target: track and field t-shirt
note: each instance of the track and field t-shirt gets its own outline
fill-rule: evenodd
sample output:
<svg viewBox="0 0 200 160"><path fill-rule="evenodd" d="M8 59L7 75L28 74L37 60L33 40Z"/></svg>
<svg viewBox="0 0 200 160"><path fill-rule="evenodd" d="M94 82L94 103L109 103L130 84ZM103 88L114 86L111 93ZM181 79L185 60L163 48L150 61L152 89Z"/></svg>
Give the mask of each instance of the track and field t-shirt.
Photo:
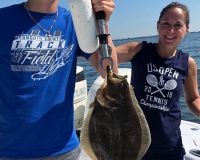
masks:
<svg viewBox="0 0 200 160"><path fill-rule="evenodd" d="M76 62L77 56L83 56L89 58L79 48L70 13L61 7L58 7L58 15L56 18L56 13L49 14L45 14L34 12L30 12L39 25L36 24L29 16L24 7L23 3L0 9L0 16L2 23L0 26L0 157L17 158L28 158L52 156L71 151L80 145L74 129L73 115L73 99L75 79L76 69ZM46 29L51 25L54 17L56 21L51 30L49 36L38 26L40 25Z"/></svg>

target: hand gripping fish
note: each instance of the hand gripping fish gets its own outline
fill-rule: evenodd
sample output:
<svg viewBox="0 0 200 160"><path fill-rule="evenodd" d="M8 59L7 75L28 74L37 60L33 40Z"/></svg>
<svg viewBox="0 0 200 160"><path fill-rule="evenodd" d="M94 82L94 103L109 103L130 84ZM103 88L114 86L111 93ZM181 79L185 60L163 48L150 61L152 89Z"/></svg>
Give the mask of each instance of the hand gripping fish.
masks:
<svg viewBox="0 0 200 160"><path fill-rule="evenodd" d="M90 105L90 109L83 123L80 139L83 150L90 156L92 160L141 160L150 145L151 139L149 128L144 115L136 99L133 89L133 87L128 84L126 76L121 76L111 72L109 69L107 72L107 76L104 82L97 92L94 102Z"/></svg>

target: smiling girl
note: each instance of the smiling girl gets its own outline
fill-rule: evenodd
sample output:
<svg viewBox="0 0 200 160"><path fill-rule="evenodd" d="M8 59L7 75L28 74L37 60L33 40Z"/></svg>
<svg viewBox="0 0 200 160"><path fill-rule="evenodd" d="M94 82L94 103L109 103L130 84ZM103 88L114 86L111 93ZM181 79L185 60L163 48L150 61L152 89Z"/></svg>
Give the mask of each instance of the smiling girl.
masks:
<svg viewBox="0 0 200 160"><path fill-rule="evenodd" d="M143 160L182 160L185 153L182 143L181 132L180 130L181 114L179 99L183 91L185 96L186 102L193 113L198 117L200 117L200 98L198 89L197 74L197 67L194 59L182 51L177 49L177 47L189 31L189 12L186 6L176 2L172 2L163 9L157 23L158 38L158 43L150 43L145 41L141 43L137 42L131 42L117 47L118 61L121 63L130 61L132 66L132 72L131 83L133 86L138 101L146 117L151 133L152 142L146 154L143 158Z"/></svg>

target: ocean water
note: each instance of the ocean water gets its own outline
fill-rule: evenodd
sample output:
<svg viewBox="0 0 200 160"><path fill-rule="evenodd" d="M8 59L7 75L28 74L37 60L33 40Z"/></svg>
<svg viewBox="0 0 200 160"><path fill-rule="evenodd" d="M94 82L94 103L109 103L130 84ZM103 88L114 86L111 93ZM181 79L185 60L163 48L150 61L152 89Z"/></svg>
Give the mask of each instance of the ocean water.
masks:
<svg viewBox="0 0 200 160"><path fill-rule="evenodd" d="M182 42L178 48L190 54L190 56L194 58L197 64L198 68L198 76L199 92L200 90L200 32L191 32L193 33L188 33L188 34ZM98 74L92 66L86 61L78 59L78 65L84 67L84 71L85 75L88 85L88 90L92 84L97 77L99 76ZM181 108L182 114L182 119L194 122L200 123L200 119L199 121L190 111L188 107L185 102L183 95L180 99ZM157 42L158 39L157 36L148 36L150 37L145 37L131 38L114 40L114 44L117 46L121 44L133 41L138 41L140 42L146 40L144 41L153 42ZM120 64L119 68L120 67L130 67L130 64L128 63L124 64Z"/></svg>

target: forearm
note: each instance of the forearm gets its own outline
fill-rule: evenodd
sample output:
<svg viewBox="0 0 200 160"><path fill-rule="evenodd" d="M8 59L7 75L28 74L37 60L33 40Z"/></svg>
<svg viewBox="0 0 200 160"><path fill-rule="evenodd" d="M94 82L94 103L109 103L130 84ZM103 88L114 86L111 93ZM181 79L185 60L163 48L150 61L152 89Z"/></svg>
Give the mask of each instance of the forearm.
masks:
<svg viewBox="0 0 200 160"><path fill-rule="evenodd" d="M200 119L200 97L198 88L197 73L197 66L195 60L191 57L189 57L188 64L188 75L185 81L184 87L185 93L185 98L188 105L191 111Z"/></svg>
<svg viewBox="0 0 200 160"><path fill-rule="evenodd" d="M199 119L200 119L200 97L197 97L196 99L191 102L188 102L188 105L193 114Z"/></svg>
<svg viewBox="0 0 200 160"><path fill-rule="evenodd" d="M138 42L128 42L130 43L123 44L119 46L116 47L117 56L118 60L118 63L124 63L129 61L141 50L142 46L142 44Z"/></svg>

